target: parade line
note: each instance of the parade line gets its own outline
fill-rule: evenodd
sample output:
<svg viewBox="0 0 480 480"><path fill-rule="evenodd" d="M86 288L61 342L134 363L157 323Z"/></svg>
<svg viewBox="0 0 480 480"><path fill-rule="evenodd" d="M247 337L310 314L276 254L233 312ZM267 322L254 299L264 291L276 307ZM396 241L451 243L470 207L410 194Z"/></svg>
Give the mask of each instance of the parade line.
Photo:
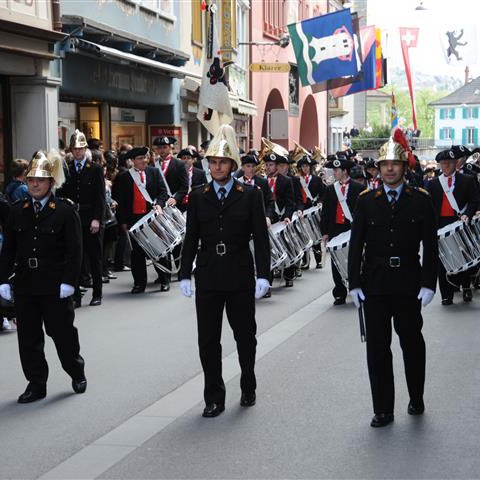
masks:
<svg viewBox="0 0 480 480"><path fill-rule="evenodd" d="M200 373L179 387L127 420L105 435L85 447L69 458L41 476L40 480L64 479L87 480L93 480L112 467L184 414L202 402L203 382L203 373ZM256 357L257 361L283 343L332 307L331 291L329 290L259 336ZM237 351L235 350L223 359L223 376L226 383L240 374Z"/></svg>

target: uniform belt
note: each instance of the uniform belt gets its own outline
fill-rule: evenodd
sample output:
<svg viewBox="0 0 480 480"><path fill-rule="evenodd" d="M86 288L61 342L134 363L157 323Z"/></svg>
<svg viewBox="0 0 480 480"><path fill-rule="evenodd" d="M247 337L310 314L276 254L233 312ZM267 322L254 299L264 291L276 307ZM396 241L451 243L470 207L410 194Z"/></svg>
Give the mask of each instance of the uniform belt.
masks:
<svg viewBox="0 0 480 480"><path fill-rule="evenodd" d="M393 268L398 268L402 266L418 264L418 257L404 256L393 256L389 257L379 256L366 256L366 263L376 265L387 266Z"/></svg>
<svg viewBox="0 0 480 480"><path fill-rule="evenodd" d="M201 245L201 251L214 251L217 255L222 256L226 254L234 253L245 250L249 249L249 243L243 244L229 244L221 241L216 244Z"/></svg>
<svg viewBox="0 0 480 480"><path fill-rule="evenodd" d="M25 258L17 261L17 266L27 268L32 270L44 267L52 267L53 265L62 261L62 259L50 258L45 258L31 257L29 258Z"/></svg>

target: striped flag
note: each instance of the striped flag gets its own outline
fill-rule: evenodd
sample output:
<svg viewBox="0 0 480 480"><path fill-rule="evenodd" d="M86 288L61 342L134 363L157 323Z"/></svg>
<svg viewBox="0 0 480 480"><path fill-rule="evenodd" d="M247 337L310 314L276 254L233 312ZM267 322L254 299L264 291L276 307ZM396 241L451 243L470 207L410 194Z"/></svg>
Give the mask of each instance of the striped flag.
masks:
<svg viewBox="0 0 480 480"><path fill-rule="evenodd" d="M392 95L391 114L391 127L392 129L396 127L398 124L397 110L396 105L396 101L395 96L393 90L392 91Z"/></svg>
<svg viewBox="0 0 480 480"><path fill-rule="evenodd" d="M405 70L408 84L412 107L412 117L414 128L417 129L417 124L414 93L410 63L409 54L409 49L417 47L419 28L404 28L400 27L400 40L403 58L405 66Z"/></svg>

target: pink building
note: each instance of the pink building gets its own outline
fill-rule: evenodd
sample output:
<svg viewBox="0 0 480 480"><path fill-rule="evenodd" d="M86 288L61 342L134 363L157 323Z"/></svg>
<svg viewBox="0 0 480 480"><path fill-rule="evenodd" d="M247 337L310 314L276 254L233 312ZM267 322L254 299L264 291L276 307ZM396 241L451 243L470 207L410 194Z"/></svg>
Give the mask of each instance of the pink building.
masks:
<svg viewBox="0 0 480 480"><path fill-rule="evenodd" d="M288 120L288 140L271 139L289 149L294 149L294 140L304 147L311 149L318 145L326 152L328 125L327 95L324 91L313 95L311 87L300 86L293 47L289 44L285 49L278 46L251 46L250 58L252 63L263 62L270 63L277 62L290 64L291 69L289 73L262 73L250 72L251 99L257 105L257 116L252 118L251 136L254 148L260 149L262 135L267 138L267 113L272 109L285 109L289 111ZM326 1L305 1L265 0L251 2L251 23L250 42L276 41L283 32L287 32L286 25L308 18L326 13Z"/></svg>

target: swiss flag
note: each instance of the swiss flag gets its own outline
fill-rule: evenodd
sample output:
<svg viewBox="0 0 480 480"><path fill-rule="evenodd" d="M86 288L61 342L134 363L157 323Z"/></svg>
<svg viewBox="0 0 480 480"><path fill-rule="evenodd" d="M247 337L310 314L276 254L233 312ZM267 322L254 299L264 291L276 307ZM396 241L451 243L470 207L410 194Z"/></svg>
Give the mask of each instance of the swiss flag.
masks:
<svg viewBox="0 0 480 480"><path fill-rule="evenodd" d="M419 28L404 28L400 27L400 33L402 49L405 48L413 48L417 47L417 42L418 38Z"/></svg>

